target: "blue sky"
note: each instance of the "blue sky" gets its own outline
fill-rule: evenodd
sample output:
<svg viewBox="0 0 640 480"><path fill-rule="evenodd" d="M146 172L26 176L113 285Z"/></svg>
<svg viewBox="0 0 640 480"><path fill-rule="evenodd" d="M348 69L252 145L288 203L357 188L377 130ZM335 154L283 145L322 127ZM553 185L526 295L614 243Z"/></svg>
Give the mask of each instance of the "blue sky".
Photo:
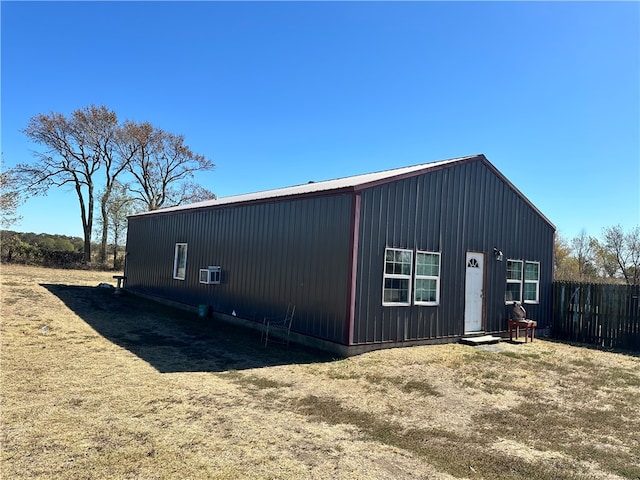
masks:
<svg viewBox="0 0 640 480"><path fill-rule="evenodd" d="M640 223L640 3L636 2L436 2L138 2L1 2L1 144L5 168L33 159L33 146L20 131L34 114L53 112L68 113L91 104L108 106L123 120L149 121L162 129L184 135L187 144L216 163L215 171L198 176L198 181L221 197L482 153L501 171L570 239L583 229L598 237L603 227L621 224L627 230ZM19 211L24 218L15 230L82 236L78 202L72 190L51 190L46 197L29 199Z"/></svg>

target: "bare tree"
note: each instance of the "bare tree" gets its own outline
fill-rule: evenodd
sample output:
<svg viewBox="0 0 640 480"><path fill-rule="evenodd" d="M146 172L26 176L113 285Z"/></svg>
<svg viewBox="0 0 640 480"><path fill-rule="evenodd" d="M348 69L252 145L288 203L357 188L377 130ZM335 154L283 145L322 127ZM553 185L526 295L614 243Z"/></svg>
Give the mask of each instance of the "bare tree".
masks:
<svg viewBox="0 0 640 480"><path fill-rule="evenodd" d="M578 277L577 270L577 261L571 256L572 250L567 240L560 234L557 231L554 236L554 278L557 280L572 280Z"/></svg>
<svg viewBox="0 0 640 480"><path fill-rule="evenodd" d="M129 171L136 180L131 187L132 193L145 204L148 210L154 210L167 206L173 206L198 199L215 198L213 193L193 183L194 173L198 171L205 171L214 169L214 164L203 156L195 153L185 144L183 136L170 133L154 127L148 122L140 123L124 122L121 147L122 155L128 155L132 158L128 165Z"/></svg>
<svg viewBox="0 0 640 480"><path fill-rule="evenodd" d="M16 182L15 173L11 170L0 170L0 227L7 228L20 221L22 217L17 214L17 210L23 201L23 198L20 193L16 188Z"/></svg>
<svg viewBox="0 0 640 480"><path fill-rule="evenodd" d="M640 285L640 226L637 226L626 234L626 243L628 254L628 261L627 274L625 277L630 285Z"/></svg>
<svg viewBox="0 0 640 480"><path fill-rule="evenodd" d="M85 132L87 144L99 156L104 167L104 185L99 196L100 210L101 241L100 248L100 262L105 264L107 253L107 242L109 222L108 205L113 188L118 178L125 170L131 157L122 156L118 144L120 137L117 115L103 106L98 107L92 106L75 112L75 118L79 129Z"/></svg>
<svg viewBox="0 0 640 480"><path fill-rule="evenodd" d="M94 115L104 111L92 106L81 110L74 111L68 118L59 113L40 114L31 118L27 126L23 131L32 141L45 147L45 151L33 153L38 160L34 164L23 163L16 166L15 170L20 184L30 195L45 195L50 188L71 185L76 193L79 204L84 236L84 260L88 263L91 259L91 238L93 223L95 175L103 163L103 152L92 142L91 135L87 130L87 124L97 120Z"/></svg>
<svg viewBox="0 0 640 480"><path fill-rule="evenodd" d="M142 210L143 208L140 201L132 197L129 192L129 185L116 182L112 187L112 192L107 203L107 209L108 233L113 246L113 270L119 268L118 263L118 250L120 246L120 242L126 234L127 226L127 217Z"/></svg>
<svg viewBox="0 0 640 480"><path fill-rule="evenodd" d="M175 205L185 204L208 200L216 199L217 197L214 193L198 184L193 182L188 182L183 184L183 188L179 191L179 195L174 197L176 200Z"/></svg>
<svg viewBox="0 0 640 480"><path fill-rule="evenodd" d="M147 123L126 122L121 126L115 113L105 107L92 105L73 112L67 117L59 113L41 114L33 117L23 131L32 141L44 147L43 151L35 152L36 162L19 164L13 170L18 188L29 195L44 195L53 187L71 186L75 190L79 204L84 236L84 255L86 263L91 261L91 239L94 222L94 206L97 200L100 206L99 222L101 237L100 260L106 262L109 227L109 206L114 187L121 176L132 175L129 197L136 198L149 210L216 197L213 193L194 182L194 172L214 169L213 163L184 144L184 137L163 131ZM11 205L9 201L19 198L7 191L7 208ZM98 170L103 170L105 176L98 178ZM96 196L97 188L102 186L101 192Z"/></svg>
<svg viewBox="0 0 640 480"><path fill-rule="evenodd" d="M619 272L622 276L627 284L632 285L636 285L640 284L640 226L637 226L627 233L624 232L622 226L618 225L613 227L608 227L603 230L604 246L615 261Z"/></svg>
<svg viewBox="0 0 640 480"><path fill-rule="evenodd" d="M572 239L571 244L575 259L577 262L579 280L583 281L596 276L597 272L594 263L594 252L597 242L593 237L589 237L584 229L583 229L578 236Z"/></svg>
<svg viewBox="0 0 640 480"><path fill-rule="evenodd" d="M618 279L621 277L618 275L619 267L615 254L608 250L604 244L600 241L598 241L594 253L594 261L597 267L599 273L603 278L614 279Z"/></svg>

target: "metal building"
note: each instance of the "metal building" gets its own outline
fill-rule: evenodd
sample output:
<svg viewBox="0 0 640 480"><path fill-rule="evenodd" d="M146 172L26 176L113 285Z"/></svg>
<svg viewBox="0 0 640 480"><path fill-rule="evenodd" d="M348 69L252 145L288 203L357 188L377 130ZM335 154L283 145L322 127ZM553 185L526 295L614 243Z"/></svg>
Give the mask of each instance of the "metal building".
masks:
<svg viewBox="0 0 640 480"><path fill-rule="evenodd" d="M258 326L264 317L284 313L289 303L296 304L291 339L346 355L377 348L454 340L468 334L504 332L513 300L523 301L528 317L537 320L539 328L551 324L554 226L483 154L251 194L235 196L143 213L129 218L126 266L126 290L188 307L206 305L214 317Z"/></svg>

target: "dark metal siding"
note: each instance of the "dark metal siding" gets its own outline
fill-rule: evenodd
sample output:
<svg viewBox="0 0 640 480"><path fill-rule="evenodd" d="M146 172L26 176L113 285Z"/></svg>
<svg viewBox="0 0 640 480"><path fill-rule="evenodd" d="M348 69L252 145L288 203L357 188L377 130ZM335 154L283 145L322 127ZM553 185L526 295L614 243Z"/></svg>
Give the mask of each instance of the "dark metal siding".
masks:
<svg viewBox="0 0 640 480"><path fill-rule="evenodd" d="M485 283L484 328L487 332L504 331L509 310L504 301L507 258L541 262L540 305L526 304L527 312L543 327L550 323L554 227L489 164L480 158L422 174L368 186L351 193L337 192L250 204L240 204L139 216L130 219L127 252L127 289L191 305L208 304L216 311L259 321L264 317L283 313L289 301L298 305L293 328L297 332L343 344L379 343L456 337L464 334L465 261L467 251L485 252ZM383 256L386 247L441 252L440 306L382 307ZM186 281L172 279L174 247L180 241L188 244ZM199 285L198 270L209 265L220 265L223 270L222 285ZM504 262L495 261L492 248L503 250ZM351 238L357 238L356 256L352 258ZM352 311L354 320L352 328L348 322ZM352 281L356 288L351 298Z"/></svg>
<svg viewBox="0 0 640 480"><path fill-rule="evenodd" d="M509 310L504 301L506 282L506 259L520 259L540 262L540 305L525 305L529 317L536 319L542 328L550 323L553 241L554 228L518 194L483 162L476 161L377 186L361 192L355 319L353 343L362 343L442 338L463 335L466 251L485 252L485 296L484 329L489 332L505 330ZM382 291L384 251L388 247L441 252L441 286L439 306L382 306ZM493 247L503 250L504 262L495 261Z"/></svg>
<svg viewBox="0 0 640 480"><path fill-rule="evenodd" d="M129 223L127 247L127 290L158 296L188 305L208 304L215 311L259 321L265 316L283 314L289 301L298 305L292 329L297 332L344 344L346 340L349 285L351 266L352 194L339 194L293 200L277 201L247 205L231 205L220 208L181 211L170 213L132 217ZM173 280L174 245L179 242L188 243L186 281ZM199 269L218 264L222 267L222 285L205 285L198 282Z"/></svg>

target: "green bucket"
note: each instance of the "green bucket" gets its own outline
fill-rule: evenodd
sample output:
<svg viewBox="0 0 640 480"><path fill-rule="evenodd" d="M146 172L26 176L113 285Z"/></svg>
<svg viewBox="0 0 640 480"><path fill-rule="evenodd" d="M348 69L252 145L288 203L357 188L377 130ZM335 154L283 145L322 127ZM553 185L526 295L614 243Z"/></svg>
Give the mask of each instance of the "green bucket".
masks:
<svg viewBox="0 0 640 480"><path fill-rule="evenodd" d="M198 315L200 318L204 318L207 316L208 312L208 305L198 305Z"/></svg>

